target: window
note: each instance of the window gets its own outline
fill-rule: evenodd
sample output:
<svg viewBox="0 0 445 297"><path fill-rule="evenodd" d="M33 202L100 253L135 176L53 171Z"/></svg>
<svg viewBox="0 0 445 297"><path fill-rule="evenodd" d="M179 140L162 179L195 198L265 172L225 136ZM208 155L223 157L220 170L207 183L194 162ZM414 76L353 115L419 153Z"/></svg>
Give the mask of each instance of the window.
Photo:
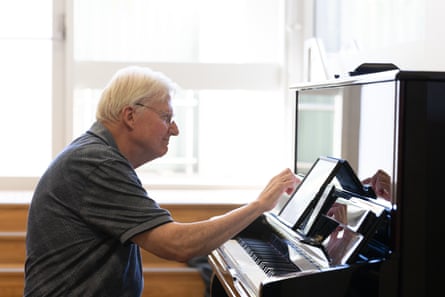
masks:
<svg viewBox="0 0 445 297"><path fill-rule="evenodd" d="M402 68L410 58L406 53L407 49L416 46L417 41L424 45L426 33L426 10L427 6L423 0L396 0L392 1L378 0L366 0L362 1L346 0L314 0L314 12L315 20L314 37L322 41L326 52L327 62L330 75L341 74L354 70L360 64L366 62L391 62Z"/></svg>
<svg viewBox="0 0 445 297"><path fill-rule="evenodd" d="M144 65L163 72L177 82L182 87L174 100L175 118L180 130L180 136L172 138L168 154L138 169L138 173L146 184L194 184L231 185L264 183L264 179L285 166L292 166L288 162L293 157L284 153L293 139L285 134L285 101L287 97L287 85L284 81L284 1L268 0L185 1L181 0L156 1L152 0L77 0L70 2L72 13L68 27L68 48L72 48L71 67L73 71L72 90L72 105L74 109L71 125L74 137L82 133L91 126L94 120L95 109L100 90L116 70L130 64Z"/></svg>
<svg viewBox="0 0 445 297"><path fill-rule="evenodd" d="M156 1L150 0L40 0L19 0L0 2L0 77L3 82L0 87L3 114L0 118L4 142L1 149L0 188L4 190L32 190L52 159L71 141L92 125L100 92L116 70L131 64L144 65L165 73L178 83L181 89L174 101L175 114L180 128L180 136L173 138L167 155L138 169L141 179L154 188L199 187L213 186L250 188L264 185L271 175L284 167L291 167L293 136L287 78L286 20L296 9L285 9L294 1L276 0L236 0L216 1L194 0L189 1L175 0ZM299 65L294 65L293 76Z"/></svg>
<svg viewBox="0 0 445 297"><path fill-rule="evenodd" d="M38 176L48 165L52 157L51 153L52 143L52 50L53 43L52 24L52 0L37 1L29 0L20 0L16 1L0 1L0 99L2 107L2 115L0 119L0 124L2 128L2 144L0 150L0 179L5 180L10 184L12 179L29 176Z"/></svg>

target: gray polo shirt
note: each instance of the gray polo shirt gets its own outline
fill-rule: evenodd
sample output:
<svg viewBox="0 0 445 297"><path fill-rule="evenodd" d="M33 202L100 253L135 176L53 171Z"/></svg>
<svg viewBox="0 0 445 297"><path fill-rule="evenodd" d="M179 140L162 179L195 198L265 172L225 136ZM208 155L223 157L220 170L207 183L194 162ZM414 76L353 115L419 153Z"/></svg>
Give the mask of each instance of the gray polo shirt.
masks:
<svg viewBox="0 0 445 297"><path fill-rule="evenodd" d="M87 133L75 140L58 155L41 178L36 188L30 205L26 241L25 286L25 296L117 296L121 297L140 296L143 286L142 268L139 247L130 241L134 235L171 221L170 213L162 208L153 200L149 198L136 173L129 162L119 151L109 131L97 121Z"/></svg>

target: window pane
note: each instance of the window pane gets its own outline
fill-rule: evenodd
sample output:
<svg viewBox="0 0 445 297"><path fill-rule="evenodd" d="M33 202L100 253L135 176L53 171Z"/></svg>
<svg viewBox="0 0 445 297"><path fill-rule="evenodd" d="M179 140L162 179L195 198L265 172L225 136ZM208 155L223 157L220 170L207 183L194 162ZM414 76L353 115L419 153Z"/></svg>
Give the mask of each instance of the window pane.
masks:
<svg viewBox="0 0 445 297"><path fill-rule="evenodd" d="M52 109L51 105L52 101L51 93L52 87L52 0L46 0L36 1L32 0L0 1L0 82L0 99L3 111L0 120L3 141L0 150L0 177L40 176L51 160L51 142L52 128L51 123Z"/></svg>
<svg viewBox="0 0 445 297"><path fill-rule="evenodd" d="M171 139L167 155L138 168L138 172L143 182L163 184L162 177L168 177L168 183L193 183L197 177L200 183L207 179L211 182L226 183L244 183L250 179L257 182L259 176L265 175L269 178L271 170L283 167L286 147L291 141L283 143L284 109L284 99L287 94L282 88L282 67L284 42L283 1L269 0L235 0L215 1L193 0L189 1L177 0L156 1L152 0L78 0L73 2L73 60L75 72L74 91L73 137L82 133L92 124L103 77L107 78L111 69L135 63L152 67L171 77L183 88L174 99L175 120L179 127L180 135ZM95 76L91 78L81 74L89 67L94 70ZM271 77L272 83L264 84L260 82L265 77ZM242 73L240 80L233 78ZM256 170L260 161L262 169Z"/></svg>
<svg viewBox="0 0 445 297"><path fill-rule="evenodd" d="M284 150L287 144L283 141L285 137L283 129L284 125L283 106L283 94L278 91L260 91L233 90L229 91L200 91L199 110L199 175L217 179L225 179L236 183L237 180L244 181L257 181L261 178L268 177L271 173L283 168L286 158Z"/></svg>
<svg viewBox="0 0 445 297"><path fill-rule="evenodd" d="M9 38L13 39L22 38L42 38L49 39L52 35L52 0L41 0L37 1L33 0L12 0L10 1L0 1L0 38Z"/></svg>
<svg viewBox="0 0 445 297"><path fill-rule="evenodd" d="M349 0L315 0L316 14L316 37L323 39L326 49L328 53L333 53L350 50L372 50L386 48L399 43L405 43L422 40L425 35L425 21L426 23L425 1L421 0L401 0L385 1L365 0L361 1Z"/></svg>
<svg viewBox="0 0 445 297"><path fill-rule="evenodd" d="M146 61L169 62L210 62L215 63L277 62L282 60L282 27L279 0L235 0L215 1L193 0L186 1L180 0L76 0L74 4L74 55L76 60L105 61Z"/></svg>
<svg viewBox="0 0 445 297"><path fill-rule="evenodd" d="M0 40L0 79L2 83L0 89L0 99L3 111L0 120L3 141L0 150L0 176L40 176L51 160L51 135L52 131L51 120L52 113L51 80L52 72L51 41L25 40Z"/></svg>

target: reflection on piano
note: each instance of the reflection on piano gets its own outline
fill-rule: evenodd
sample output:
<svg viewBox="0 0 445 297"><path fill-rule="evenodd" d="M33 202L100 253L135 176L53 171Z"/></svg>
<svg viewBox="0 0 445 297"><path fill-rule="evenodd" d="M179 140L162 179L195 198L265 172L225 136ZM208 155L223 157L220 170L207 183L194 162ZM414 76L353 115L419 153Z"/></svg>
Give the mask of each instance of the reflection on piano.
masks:
<svg viewBox="0 0 445 297"><path fill-rule="evenodd" d="M366 267L367 282L372 283L372 270L378 269L379 265L390 253L386 240L385 232L389 211L377 198L364 196L366 192L345 160L320 157L314 164L299 186L280 210L265 213L235 237L225 243L209 255L209 261L214 272L211 286L212 296L292 296L304 294L308 296L355 296L356 286L364 285L359 282L351 282L355 275L364 273L362 267ZM342 205L346 211L346 217L341 219L328 216L328 211L334 205ZM357 197L351 196L353 192L358 192ZM291 213L297 213L299 217L294 217ZM361 291L359 296L366 296ZM373 292L367 290L371 297Z"/></svg>

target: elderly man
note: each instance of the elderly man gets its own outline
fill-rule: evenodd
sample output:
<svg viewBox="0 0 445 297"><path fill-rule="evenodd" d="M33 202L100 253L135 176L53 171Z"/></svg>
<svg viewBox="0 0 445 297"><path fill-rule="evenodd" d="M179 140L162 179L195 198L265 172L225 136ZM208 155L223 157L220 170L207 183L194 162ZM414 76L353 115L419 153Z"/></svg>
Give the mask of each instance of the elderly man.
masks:
<svg viewBox="0 0 445 297"><path fill-rule="evenodd" d="M25 284L25 296L140 296L143 286L142 268L139 247L160 257L171 260L184 261L196 256L207 254L241 231L264 212L272 209L284 192L291 193L299 181L290 169L285 169L270 180L256 200L217 218L191 223L177 222L148 195L135 172L136 168L167 153L170 137L179 135L178 125L174 122L171 100L175 85L162 74L143 67L129 67L118 71L102 92L96 115L97 120L88 131L70 144L58 155L41 178L32 199L29 212L26 243Z"/></svg>

